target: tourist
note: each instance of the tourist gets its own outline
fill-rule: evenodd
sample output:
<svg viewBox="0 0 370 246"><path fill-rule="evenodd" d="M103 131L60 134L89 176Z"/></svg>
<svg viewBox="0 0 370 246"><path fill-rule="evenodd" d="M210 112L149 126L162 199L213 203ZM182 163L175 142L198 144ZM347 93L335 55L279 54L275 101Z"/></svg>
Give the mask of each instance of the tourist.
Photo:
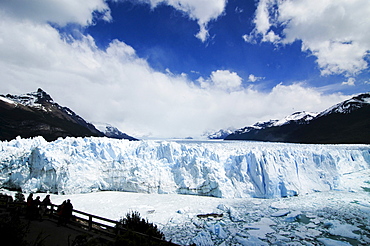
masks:
<svg viewBox="0 0 370 246"><path fill-rule="evenodd" d="M40 208L40 215L42 220L43 215L44 215L47 209L47 206L50 205L51 205L50 195L47 195L43 200L41 203Z"/></svg>
<svg viewBox="0 0 370 246"><path fill-rule="evenodd" d="M33 218L32 217L33 207L33 195L34 194L30 193L27 199L26 213L26 217L29 219Z"/></svg>

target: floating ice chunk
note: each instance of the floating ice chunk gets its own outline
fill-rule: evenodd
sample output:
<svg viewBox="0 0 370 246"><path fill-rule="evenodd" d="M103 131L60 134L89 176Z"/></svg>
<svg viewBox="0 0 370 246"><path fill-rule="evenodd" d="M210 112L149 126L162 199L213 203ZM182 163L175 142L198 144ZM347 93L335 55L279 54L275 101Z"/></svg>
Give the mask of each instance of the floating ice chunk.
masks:
<svg viewBox="0 0 370 246"><path fill-rule="evenodd" d="M229 213L231 221L236 222L240 222L244 221L242 217L238 211L232 207L229 208Z"/></svg>
<svg viewBox="0 0 370 246"><path fill-rule="evenodd" d="M216 223L218 224L208 224L207 226L209 231L214 234L218 236L219 238L224 239L228 237L227 233L225 232L223 228L220 224L221 223Z"/></svg>
<svg viewBox="0 0 370 246"><path fill-rule="evenodd" d="M249 230L248 233L252 236L256 237L260 239L267 239L267 235L270 234L275 233L275 230L268 226L261 226L257 229L259 230Z"/></svg>
<svg viewBox="0 0 370 246"><path fill-rule="evenodd" d="M196 218L192 220L193 224L198 228L202 228L204 224L204 221L202 220L200 220Z"/></svg>
<svg viewBox="0 0 370 246"><path fill-rule="evenodd" d="M248 232L250 235L261 239L267 239L267 234L275 233L276 231L269 227L277 224L269 218L263 218L258 222L252 223L245 226L245 229L249 229Z"/></svg>
<svg viewBox="0 0 370 246"><path fill-rule="evenodd" d="M272 214L271 213L271 217L282 217L287 215L291 212L288 210L281 210L276 212Z"/></svg>
<svg viewBox="0 0 370 246"><path fill-rule="evenodd" d="M239 244L243 245L244 246L268 246L269 244L255 237L246 238L237 236L238 237L235 237Z"/></svg>
<svg viewBox="0 0 370 246"><path fill-rule="evenodd" d="M318 218L314 218L316 219L311 219L310 221L315 224L316 224L316 225L321 223L321 220Z"/></svg>
<svg viewBox="0 0 370 246"><path fill-rule="evenodd" d="M290 243L286 245L293 246L303 246L303 244L299 242L295 241L294 242L290 242ZM309 245L307 246L311 245L313 245L306 242L305 246L306 245Z"/></svg>
<svg viewBox="0 0 370 246"><path fill-rule="evenodd" d="M289 214L287 216L285 220L287 222L293 222L298 220L302 214L301 211L294 211Z"/></svg>
<svg viewBox="0 0 370 246"><path fill-rule="evenodd" d="M260 200L254 200L251 202L255 205L261 205L262 203L262 201Z"/></svg>
<svg viewBox="0 0 370 246"><path fill-rule="evenodd" d="M278 234L276 234L274 235L277 241L280 241L287 242L291 241L291 239L282 235Z"/></svg>
<svg viewBox="0 0 370 246"><path fill-rule="evenodd" d="M359 235L354 233L353 231L361 230L361 229L353 225L347 224L342 224L340 221L336 220L329 220L324 222L324 224L328 229L329 227L328 232L333 235L341 236L354 239L359 239L362 237Z"/></svg>
<svg viewBox="0 0 370 246"><path fill-rule="evenodd" d="M198 246L213 246L214 244L211 238L211 234L209 232L205 231L200 231L197 236L192 239L194 244Z"/></svg>
<svg viewBox="0 0 370 246"><path fill-rule="evenodd" d="M287 205L281 202L273 202L270 206L271 208L276 209L286 209L288 208Z"/></svg>
<svg viewBox="0 0 370 246"><path fill-rule="evenodd" d="M322 234L322 232L314 229L307 229L307 235L310 237L316 237Z"/></svg>
<svg viewBox="0 0 370 246"><path fill-rule="evenodd" d="M262 219L258 222L256 223L258 224L272 226L277 224L272 220L268 218L260 218Z"/></svg>
<svg viewBox="0 0 370 246"><path fill-rule="evenodd" d="M261 218L260 221L252 223L249 224L244 227L247 229L257 229L261 226L267 226L276 225L276 223L272 220L268 218Z"/></svg>
<svg viewBox="0 0 370 246"><path fill-rule="evenodd" d="M313 229L312 229L305 227L301 227L298 229L300 230L293 233L300 238L305 240L306 239L315 238L321 235L322 233L323 232Z"/></svg>
<svg viewBox="0 0 370 246"><path fill-rule="evenodd" d="M311 222L305 226L308 228L317 228L315 227L319 226L314 223Z"/></svg>
<svg viewBox="0 0 370 246"><path fill-rule="evenodd" d="M327 238L317 238L317 240L326 246L351 246L351 244L347 242L344 242L340 241Z"/></svg>

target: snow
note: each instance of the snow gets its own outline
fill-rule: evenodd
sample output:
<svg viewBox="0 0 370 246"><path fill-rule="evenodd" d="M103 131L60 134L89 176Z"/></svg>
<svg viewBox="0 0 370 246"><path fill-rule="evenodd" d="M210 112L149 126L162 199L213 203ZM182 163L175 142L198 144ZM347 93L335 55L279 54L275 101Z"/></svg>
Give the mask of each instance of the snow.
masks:
<svg viewBox="0 0 370 246"><path fill-rule="evenodd" d="M222 129L217 131L211 130L207 131L202 135L210 139L223 139L229 135L236 131L236 129L232 127L230 127L226 129Z"/></svg>
<svg viewBox="0 0 370 246"><path fill-rule="evenodd" d="M303 120L307 122L311 120L317 116L318 114L319 113L308 112L302 111L304 112L298 112L288 116L283 119L280 120L272 124L274 125L271 126L281 126L286 124L290 122L291 121L296 121Z"/></svg>
<svg viewBox="0 0 370 246"><path fill-rule="evenodd" d="M297 112L285 117L285 118L278 120L271 120L263 122L262 121L258 122L251 126L245 127L234 131L235 133L240 134L247 133L253 130L258 130L267 128L271 127L275 127L282 126L289 123L294 122L301 124L307 123L319 115L318 113L308 112L302 111L304 112Z"/></svg>
<svg viewBox="0 0 370 246"><path fill-rule="evenodd" d="M1 96L0 95L0 100L1 100L9 104L14 104L12 105L17 104L15 102L5 97Z"/></svg>
<svg viewBox="0 0 370 246"><path fill-rule="evenodd" d="M263 198L286 197L330 190L348 190L353 180L347 178L348 174L368 170L370 165L370 145L310 145L275 143L220 141L180 141L176 142L160 141L131 141L102 138L73 138L59 139L53 142L47 142L41 137L31 139L18 139L7 142L0 142L0 185L10 188L20 188L26 192L46 191L63 194L84 193L93 191L106 190L166 194L185 194L232 198L258 197Z"/></svg>
<svg viewBox="0 0 370 246"><path fill-rule="evenodd" d="M335 105L324 111L319 114L319 117L333 113L337 113L346 114L351 112L357 109L362 107L366 104L370 104L370 93L364 93L345 101Z"/></svg>
<svg viewBox="0 0 370 246"><path fill-rule="evenodd" d="M0 96L0 100L2 100L8 103L13 104L15 105L20 104L27 107L34 108L46 111L51 111L51 109L43 106L40 102L39 104L40 99L45 99L49 101L50 103L54 103L51 97L47 93L40 89L38 89L38 91L25 94L17 95L12 95Z"/></svg>
<svg viewBox="0 0 370 246"><path fill-rule="evenodd" d="M370 239L370 145L310 145L275 143L213 141L131 141L102 138L69 138L48 142L40 137L32 139L18 139L8 142L0 142L0 183L2 187L21 188L25 193L42 191L51 192L51 199L54 204L59 204L70 198L75 209L117 221L129 211L137 211L144 217L158 225L168 240L183 245L254 245L370 245ZM43 199L45 193L36 193ZM3 191L14 195L13 191Z"/></svg>
<svg viewBox="0 0 370 246"><path fill-rule="evenodd" d="M77 194L61 195L51 194L51 199L54 204L61 204L65 199L70 199L75 209L114 220L118 220L130 211L138 211L141 216L158 225L159 229L164 232L167 240L183 245L189 245L193 243L197 245L352 245L370 245L370 195L360 187L369 187L370 170L359 172L349 175L358 181L352 185L352 191L327 191L292 197L264 199L254 198L221 198L173 194L150 194L110 191ZM292 212L285 216L278 217L272 216L281 209L275 207L279 204L285 204L285 210ZM302 216L293 221L286 221L287 216L294 213ZM222 217L200 217L196 215L213 214L211 213L222 214ZM239 215L237 220L232 219L232 213ZM39 195L42 200L46 194L38 193L33 196ZM7 193L14 195L15 192L1 191Z"/></svg>
<svg viewBox="0 0 370 246"><path fill-rule="evenodd" d="M38 98L38 94L37 92L33 92L31 93L23 94L19 96L12 97L12 100L17 103L21 104L25 106L34 107L42 107L42 105L38 103L37 102Z"/></svg>

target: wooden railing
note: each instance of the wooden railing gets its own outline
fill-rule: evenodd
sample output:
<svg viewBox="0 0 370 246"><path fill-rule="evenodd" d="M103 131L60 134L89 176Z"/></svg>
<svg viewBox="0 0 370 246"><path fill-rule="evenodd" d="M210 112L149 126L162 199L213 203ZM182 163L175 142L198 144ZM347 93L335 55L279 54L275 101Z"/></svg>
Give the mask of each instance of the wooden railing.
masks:
<svg viewBox="0 0 370 246"><path fill-rule="evenodd" d="M69 223L70 223L76 226L81 227L87 230L102 233L109 237L113 239L118 235L122 234L130 230L121 226L120 222L95 215L74 209L73 209L72 213L72 217ZM27 207L25 202L14 202L10 199L0 197L0 206L7 208L18 207L23 208ZM49 216L50 218L58 220L57 210L60 205L50 204L52 205L47 205L45 216ZM131 232L141 236L146 237L153 241L161 242L164 245L172 245L179 246L177 244L154 237L150 236L146 234L134 231L129 231Z"/></svg>

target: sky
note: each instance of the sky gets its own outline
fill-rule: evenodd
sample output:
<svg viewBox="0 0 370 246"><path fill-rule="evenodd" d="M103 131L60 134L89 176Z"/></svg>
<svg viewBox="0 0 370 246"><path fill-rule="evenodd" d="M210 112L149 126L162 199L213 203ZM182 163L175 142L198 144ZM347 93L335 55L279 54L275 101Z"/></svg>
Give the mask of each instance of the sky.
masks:
<svg viewBox="0 0 370 246"><path fill-rule="evenodd" d="M133 136L143 138L199 137L206 131L210 132L231 127L240 128L262 121L282 118L297 111L319 112L354 95L370 91L370 4L367 0L155 0L0 0L0 94L21 94L36 91L39 87L51 95L56 102L71 109L89 122L108 123Z"/></svg>

